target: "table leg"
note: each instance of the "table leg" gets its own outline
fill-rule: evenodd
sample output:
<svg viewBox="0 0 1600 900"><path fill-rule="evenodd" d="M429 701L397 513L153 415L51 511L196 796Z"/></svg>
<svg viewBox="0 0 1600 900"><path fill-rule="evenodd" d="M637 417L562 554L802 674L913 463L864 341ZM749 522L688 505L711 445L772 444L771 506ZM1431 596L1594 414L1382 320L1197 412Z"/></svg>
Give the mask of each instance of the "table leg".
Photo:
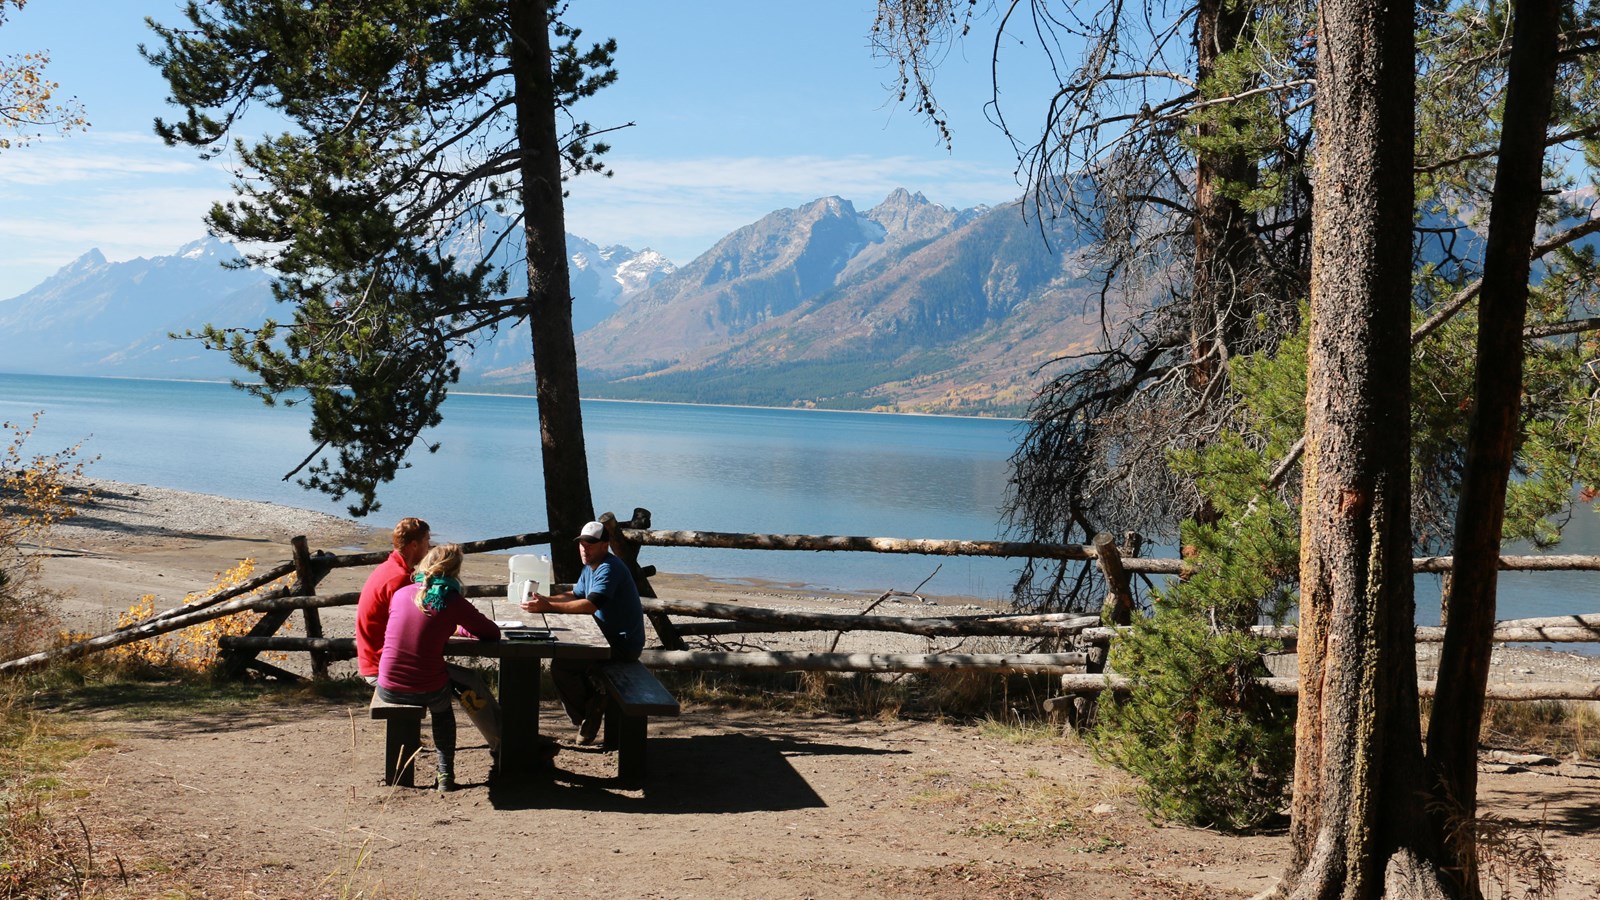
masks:
<svg viewBox="0 0 1600 900"><path fill-rule="evenodd" d="M500 665L500 702L502 710L502 741L499 764L502 775L514 777L538 771L547 764L538 754L539 732L539 694L541 663L537 658L504 658Z"/></svg>

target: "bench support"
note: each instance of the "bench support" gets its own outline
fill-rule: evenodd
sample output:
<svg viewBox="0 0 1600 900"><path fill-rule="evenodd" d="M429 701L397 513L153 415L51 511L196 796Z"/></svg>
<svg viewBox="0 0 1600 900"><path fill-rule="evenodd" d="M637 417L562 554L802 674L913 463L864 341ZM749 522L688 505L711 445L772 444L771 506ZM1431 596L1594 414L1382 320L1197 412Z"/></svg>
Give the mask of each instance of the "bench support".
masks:
<svg viewBox="0 0 1600 900"><path fill-rule="evenodd" d="M677 716L681 710L678 702L649 670L637 661L612 661L600 667L598 673L607 693L602 748L618 752L618 778L625 783L640 783L647 774L646 742L649 715Z"/></svg>
<svg viewBox="0 0 1600 900"><path fill-rule="evenodd" d="M604 722L603 749L618 752L618 778L625 782L636 783L642 781L647 773L646 743L648 728L648 717L641 714L629 714L622 711L613 698L608 698Z"/></svg>
<svg viewBox="0 0 1600 900"><path fill-rule="evenodd" d="M371 718L385 721L385 772L384 781L386 785L414 786L414 763L421 745L420 734L420 724L426 711L426 707L388 703L382 700L375 691L369 708Z"/></svg>

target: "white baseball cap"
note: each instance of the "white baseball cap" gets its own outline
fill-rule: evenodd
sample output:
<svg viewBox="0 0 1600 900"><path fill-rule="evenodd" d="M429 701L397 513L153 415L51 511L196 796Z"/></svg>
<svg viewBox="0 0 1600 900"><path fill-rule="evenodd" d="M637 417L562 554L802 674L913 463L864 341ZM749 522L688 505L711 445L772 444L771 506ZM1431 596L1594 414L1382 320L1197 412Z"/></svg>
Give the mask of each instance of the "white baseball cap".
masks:
<svg viewBox="0 0 1600 900"><path fill-rule="evenodd" d="M607 540L604 525L597 521L591 521L582 527L578 536L575 540L580 541L596 542Z"/></svg>

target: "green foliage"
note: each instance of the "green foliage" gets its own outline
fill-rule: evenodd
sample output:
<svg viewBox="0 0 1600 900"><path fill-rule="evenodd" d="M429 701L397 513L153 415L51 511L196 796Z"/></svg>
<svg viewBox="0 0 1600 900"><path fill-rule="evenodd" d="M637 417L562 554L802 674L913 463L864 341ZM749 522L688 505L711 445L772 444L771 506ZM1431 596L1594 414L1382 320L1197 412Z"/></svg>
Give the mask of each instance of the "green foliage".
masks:
<svg viewBox="0 0 1600 900"><path fill-rule="evenodd" d="M1545 549L1560 542L1562 528L1578 508L1595 500L1594 485L1600 484L1600 381L1591 364L1600 343L1590 331L1527 341L1519 441L1507 490L1503 540L1528 542ZM1460 472L1465 462L1465 437L1473 399L1477 318L1470 305L1418 346L1413 357L1413 472L1415 544L1424 552L1448 552ZM1558 328L1570 320L1591 317L1600 311L1593 289L1598 277L1592 244L1561 248L1544 259L1542 278L1530 292L1527 325L1531 329ZM1418 282L1426 296L1448 296L1452 283L1431 269ZM1573 485L1583 486L1575 498Z"/></svg>
<svg viewBox="0 0 1600 900"><path fill-rule="evenodd" d="M1135 679L1135 690L1124 700L1104 703L1092 741L1099 754L1141 778L1140 797L1149 814L1174 821L1237 831L1253 829L1278 812L1286 798L1293 757L1294 699L1273 696L1255 683L1267 643L1235 630L1214 630L1197 604L1178 593L1163 599L1154 616L1139 621L1132 633L1117 643L1112 665Z"/></svg>
<svg viewBox="0 0 1600 900"><path fill-rule="evenodd" d="M1200 84L1201 103L1186 115L1190 128L1181 136L1185 146L1199 157L1216 159L1239 156L1252 161L1250 183L1218 177L1214 186L1221 195L1235 201L1252 214L1280 210L1296 182L1305 177L1305 160L1297 148L1303 146L1309 123L1294 115L1285 115L1280 101L1274 96L1295 79L1305 80L1309 74L1311 45L1306 39L1305 10L1285 3L1279 7L1263 6L1250 24L1252 38L1216 59L1213 71ZM1279 86L1271 91L1259 90L1265 85Z"/></svg>
<svg viewBox="0 0 1600 900"><path fill-rule="evenodd" d="M49 454L29 453L26 446L43 413L35 413L28 424L5 422L0 427L7 434L0 446L0 659L12 659L38 650L53 636L58 623L48 602L53 596L38 583L41 556L32 549L48 540L51 527L75 514L79 505L90 499L90 494L75 485L92 459L80 459L77 445Z"/></svg>
<svg viewBox="0 0 1600 900"><path fill-rule="evenodd" d="M1184 823L1248 831L1277 813L1285 797L1292 769L1294 699L1272 695L1255 681L1266 672L1260 656L1279 649L1278 642L1252 635L1247 628L1263 620L1279 625L1293 609L1299 535L1295 512L1277 491L1265 490L1273 467L1297 437L1303 420L1305 338L1303 333L1284 341L1277 355L1236 360L1234 384L1253 432L1223 432L1207 448L1173 453L1172 466L1194 478L1216 514L1210 523L1184 522L1184 553L1195 569L1192 577L1158 594L1152 614L1136 619L1133 629L1113 644L1110 667L1132 679L1133 689L1125 700L1105 702L1093 741L1098 752L1142 779L1141 798L1150 814Z"/></svg>
<svg viewBox="0 0 1600 900"><path fill-rule="evenodd" d="M1600 381L1592 363L1600 344L1593 332L1533 342L1525 359L1523 434L1512 481L1507 488L1505 538L1526 540L1545 548L1559 542L1561 527L1574 511L1573 483L1581 484L1580 501L1592 505L1600 479L1600 421L1596 402ZM1549 258L1550 269L1530 298L1530 324L1539 327L1600 313L1593 286L1600 283L1593 244L1579 248L1564 248Z"/></svg>
<svg viewBox="0 0 1600 900"><path fill-rule="evenodd" d="M187 4L185 28L152 24L160 46L141 50L166 78L182 119L155 123L164 140L218 155L238 117L253 104L264 104L292 125L283 134L231 145L239 164L235 200L211 209L209 229L249 246L248 263L275 271L275 299L292 306L292 318L253 329L206 328L194 338L225 352L255 379L239 386L268 402L310 403L316 448L302 484L338 497L354 495L357 516L377 508L375 489L402 468L421 434L440 421L439 407L459 373L451 355L478 336L533 313L530 297L503 298L507 277L486 263L463 264L463 251L483 261L532 239L539 212L529 209L524 173L559 155L566 173L604 172L593 127L569 118L573 105L614 81L614 41L581 48L579 32L554 19L556 6L535 0L531 25L520 26L511 0L317 0L308 3L215 0ZM543 145L524 115L541 105L567 113L570 128ZM532 59L517 28L549 26L555 40L549 58Z"/></svg>

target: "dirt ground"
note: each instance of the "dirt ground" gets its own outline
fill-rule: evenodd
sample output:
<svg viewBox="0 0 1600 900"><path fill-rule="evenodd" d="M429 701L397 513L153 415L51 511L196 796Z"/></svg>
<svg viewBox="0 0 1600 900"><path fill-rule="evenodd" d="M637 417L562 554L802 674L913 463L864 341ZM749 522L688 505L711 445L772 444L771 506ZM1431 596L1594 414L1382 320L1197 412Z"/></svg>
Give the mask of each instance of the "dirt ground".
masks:
<svg viewBox="0 0 1600 900"><path fill-rule="evenodd" d="M1283 833L1246 837L1150 824L1139 811L1133 783L1070 737L1013 742L1014 732L920 721L853 720L689 705L681 718L651 722L650 775L641 790L616 783L614 755L572 746L562 750L551 778L520 786L485 785L489 754L463 717L457 768L463 789L447 794L382 786L383 724L367 719L363 691L332 699L293 693L237 706L204 706L137 721L116 705L79 704L61 713L89 723L110 745L73 764L68 779L83 791L62 810L81 817L100 860L116 859L129 880L98 883L108 895L232 897L874 897L878 896L1184 898L1248 897L1271 885L1286 863ZM160 593L168 606L242 555L277 562L287 543L251 540L225 523L202 533L153 517L136 533L113 525L141 506L134 497L101 527L59 534L45 571L52 584L73 594L62 610L79 627L95 630L140 593ZM1484 758L1482 808L1544 847L1561 868L1561 898L1600 898L1600 765L1565 761L1508 765ZM325 522L314 546L372 545L372 534ZM546 703L541 727L556 737L571 736L555 705ZM688 579L680 587L716 596L717 584ZM503 561L487 560L479 575L503 578ZM1490 896L1524 896L1518 885L1507 892L1490 877ZM431 778L432 759L418 762L419 784ZM768 587L768 598L808 599ZM329 634L348 634L327 611ZM297 522L283 537L312 530ZM335 576L358 585L362 572ZM331 581L326 591L353 589Z"/></svg>
<svg viewBox="0 0 1600 900"><path fill-rule="evenodd" d="M701 708L651 724L650 775L641 791L615 783L615 756L579 748L563 749L551 778L518 787L486 786L488 753L474 733L464 730L457 765L463 788L447 795L381 785L382 729L358 702L315 699L131 722L112 709L87 712L113 744L76 764L70 778L88 791L71 810L85 820L101 860L115 853L133 881L104 888L140 897L176 890L207 897L875 897L879 896L1184 898L1247 897L1268 886L1284 866L1284 836L1232 837L1198 829L1153 826L1139 813L1130 779L1099 764L1073 739L1013 743L975 728L906 721L854 721ZM1600 896L1600 766L1570 763L1483 775L1485 809L1543 844L1561 867L1564 899ZM542 725L551 735L571 732L548 703ZM419 784L433 768L426 757L418 761Z"/></svg>

